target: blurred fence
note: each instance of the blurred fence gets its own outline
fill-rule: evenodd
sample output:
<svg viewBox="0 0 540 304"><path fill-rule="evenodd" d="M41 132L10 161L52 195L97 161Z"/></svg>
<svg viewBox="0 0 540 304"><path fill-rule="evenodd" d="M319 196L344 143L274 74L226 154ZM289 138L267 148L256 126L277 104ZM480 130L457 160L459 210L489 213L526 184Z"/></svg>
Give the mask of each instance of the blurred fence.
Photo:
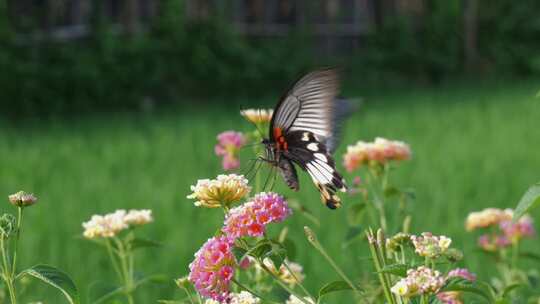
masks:
<svg viewBox="0 0 540 304"><path fill-rule="evenodd" d="M477 75L527 75L540 74L540 0L511 1L463 0L457 1L419 0L8 0L0 2L0 75L0 112L9 115L86 112L107 109L135 109L198 98L228 100L232 97L260 96L284 87L303 70L323 65L340 65L356 75L349 78L364 83L387 82L393 78L410 82L434 83L469 73Z"/></svg>

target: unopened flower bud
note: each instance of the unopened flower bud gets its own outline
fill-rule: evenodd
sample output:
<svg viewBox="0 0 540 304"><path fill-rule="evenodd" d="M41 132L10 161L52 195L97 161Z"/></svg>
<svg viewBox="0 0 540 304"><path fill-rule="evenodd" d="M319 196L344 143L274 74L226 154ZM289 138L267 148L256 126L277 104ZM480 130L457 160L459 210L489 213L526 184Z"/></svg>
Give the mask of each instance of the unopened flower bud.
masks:
<svg viewBox="0 0 540 304"><path fill-rule="evenodd" d="M462 260L464 256L462 251L459 250L454 248L450 248L445 252L445 256L449 261L454 263Z"/></svg>
<svg viewBox="0 0 540 304"><path fill-rule="evenodd" d="M186 276L179 278L175 280L175 284L180 288L184 288L185 289L189 288L191 283L190 282L188 277Z"/></svg>
<svg viewBox="0 0 540 304"><path fill-rule="evenodd" d="M36 203L38 198L33 195L34 194L29 194L23 191L20 191L16 193L8 196L10 203L18 207L25 207L30 206Z"/></svg>

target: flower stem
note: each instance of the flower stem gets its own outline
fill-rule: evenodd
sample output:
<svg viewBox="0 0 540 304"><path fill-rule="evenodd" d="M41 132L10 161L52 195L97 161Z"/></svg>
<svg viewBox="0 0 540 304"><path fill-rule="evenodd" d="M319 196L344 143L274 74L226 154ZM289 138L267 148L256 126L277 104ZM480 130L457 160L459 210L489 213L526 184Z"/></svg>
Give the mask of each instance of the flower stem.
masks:
<svg viewBox="0 0 540 304"><path fill-rule="evenodd" d="M115 256L114 255L111 244L109 239L107 239L106 242L106 247L114 269L119 278L120 282L124 281L123 275L121 271Z"/></svg>
<svg viewBox="0 0 540 304"><path fill-rule="evenodd" d="M345 274L330 256L326 251L322 245L317 239L313 232L307 225L304 229L306 233L308 240L317 251L322 255L338 274L351 288L353 290L360 295L362 294L358 288Z"/></svg>
<svg viewBox="0 0 540 304"><path fill-rule="evenodd" d="M264 303L277 303L277 302L266 299L262 296L248 287L244 285L234 278L231 280L240 288L248 292L258 298L264 301Z"/></svg>
<svg viewBox="0 0 540 304"><path fill-rule="evenodd" d="M299 287L301 288L304 293L310 297L310 298L315 299L315 297L305 288L296 275L289 266L287 262L284 259L283 264L294 279Z"/></svg>
<svg viewBox="0 0 540 304"><path fill-rule="evenodd" d="M15 276L16 269L17 253L18 249L18 245L20 238L20 233L22 224L23 212L23 207L18 207L18 208L17 229L15 241L12 264L11 277Z"/></svg>
<svg viewBox="0 0 540 304"><path fill-rule="evenodd" d="M5 243L3 238L0 238L0 248L2 256L3 268L3 272L2 277L7 287L10 298L11 304L17 304L15 288L13 284L13 278L10 271L8 256L6 252Z"/></svg>
<svg viewBox="0 0 540 304"><path fill-rule="evenodd" d="M259 259L257 259L257 261L260 267L266 272L284 289L292 295L293 295L299 299L302 303L307 304L311 304L310 302L306 300L301 296L300 296L286 284L282 282L280 278L273 272ZM314 299L310 299L314 302L316 300Z"/></svg>
<svg viewBox="0 0 540 304"><path fill-rule="evenodd" d="M383 288L383 291L388 303L395 304L394 299L390 291L389 283L385 275L382 271L383 268L381 258L379 255L379 251L376 247L376 241L372 231L368 231L370 232L366 232L368 240L370 240L369 245L373 260L375 268L379 278L379 280Z"/></svg>

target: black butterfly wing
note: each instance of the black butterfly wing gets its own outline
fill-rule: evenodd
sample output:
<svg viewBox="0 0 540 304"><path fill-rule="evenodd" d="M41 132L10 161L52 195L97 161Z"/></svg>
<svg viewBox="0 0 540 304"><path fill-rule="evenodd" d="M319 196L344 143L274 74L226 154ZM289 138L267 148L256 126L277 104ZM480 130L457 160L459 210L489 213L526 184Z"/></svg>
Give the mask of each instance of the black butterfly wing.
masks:
<svg viewBox="0 0 540 304"><path fill-rule="evenodd" d="M346 187L343 178L335 169L335 163L331 155L329 154L325 145L317 140L313 133L305 131L293 131L286 134L286 140L289 145L288 151L283 152L284 157L291 160L308 173L319 190L321 194L321 199L324 204L331 209L335 209L340 206L341 200L336 194L337 191L346 192Z"/></svg>
<svg viewBox="0 0 540 304"><path fill-rule="evenodd" d="M324 142L333 137L334 132L337 127L336 121L336 113L339 109L339 105L336 98L339 90L339 79L337 70L333 69L323 69L309 73L296 82L280 101L276 107L270 124L269 137L271 141L276 139L277 135L276 130L279 129L279 134L285 134L292 131L307 131L313 133L319 141Z"/></svg>

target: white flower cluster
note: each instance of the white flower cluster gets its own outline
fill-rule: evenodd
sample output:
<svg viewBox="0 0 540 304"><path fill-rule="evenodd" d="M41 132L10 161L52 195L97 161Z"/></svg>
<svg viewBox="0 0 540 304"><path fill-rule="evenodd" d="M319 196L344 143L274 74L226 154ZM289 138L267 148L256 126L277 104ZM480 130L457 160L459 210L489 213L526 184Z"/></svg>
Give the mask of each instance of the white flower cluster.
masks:
<svg viewBox="0 0 540 304"><path fill-rule="evenodd" d="M391 288L391 292L402 297L409 298L417 295L428 294L436 294L445 283L445 279L438 270L433 270L424 266L421 266L416 269L411 269L407 271L407 276L399 281Z"/></svg>
<svg viewBox="0 0 540 304"><path fill-rule="evenodd" d="M136 226L149 223L153 221L151 210L131 210L127 213L126 210L119 210L105 215L93 215L90 220L82 224L84 230L83 234L85 238L91 239L96 238L108 238L113 237L119 233L119 232L132 226Z"/></svg>
<svg viewBox="0 0 540 304"><path fill-rule="evenodd" d="M429 232L425 232L420 236L411 235L411 240L415 248L415 252L419 255L425 257L432 258L436 258L445 253L450 246L452 241L451 239L445 236L434 236Z"/></svg>
<svg viewBox="0 0 540 304"><path fill-rule="evenodd" d="M258 304L262 301L260 299L254 296L250 293L246 291L242 291L239 293L231 293L227 303L234 304ZM213 299L206 299L204 303L205 304L219 304L221 303Z"/></svg>

